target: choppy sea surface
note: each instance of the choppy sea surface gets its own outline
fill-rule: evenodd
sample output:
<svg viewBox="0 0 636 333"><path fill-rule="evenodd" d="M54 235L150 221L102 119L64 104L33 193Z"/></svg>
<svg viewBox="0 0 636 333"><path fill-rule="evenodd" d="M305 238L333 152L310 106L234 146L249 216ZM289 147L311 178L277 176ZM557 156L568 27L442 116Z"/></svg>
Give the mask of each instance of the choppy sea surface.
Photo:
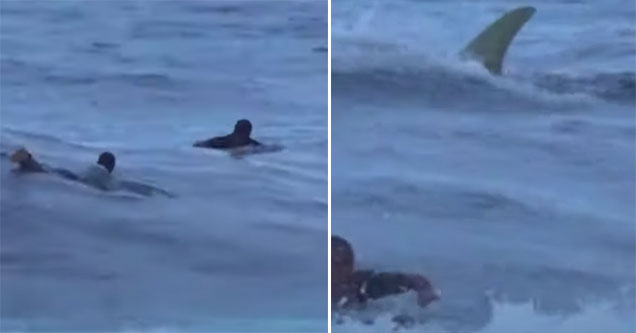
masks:
<svg viewBox="0 0 636 333"><path fill-rule="evenodd" d="M5 153L24 145L42 162L76 171L95 162L100 151L109 150L117 155L116 177L155 185L176 194L176 198L144 197L120 191L109 193L47 175L17 175L4 154L1 163L0 330L62 332L146 331L317 332L327 330L327 1L0 1L0 91L1 151ZM237 157L221 152L191 148L194 141L228 133L239 118L249 118L254 126L253 137L260 141L285 147L281 152Z"/></svg>
<svg viewBox="0 0 636 333"><path fill-rule="evenodd" d="M636 327L635 306L635 187L636 147L635 104L636 10L633 1L463 1L384 1L336 0L332 1L332 231L352 241L360 268L423 273L443 292L441 301L423 310L417 308L412 294L377 302L341 324L331 321L335 332L389 332L396 326L390 319L397 314L409 314L417 320L412 332L634 332ZM457 53L486 26L508 10L524 5L533 5L538 11L516 37L505 59L503 76L492 76L476 62L462 60Z"/></svg>

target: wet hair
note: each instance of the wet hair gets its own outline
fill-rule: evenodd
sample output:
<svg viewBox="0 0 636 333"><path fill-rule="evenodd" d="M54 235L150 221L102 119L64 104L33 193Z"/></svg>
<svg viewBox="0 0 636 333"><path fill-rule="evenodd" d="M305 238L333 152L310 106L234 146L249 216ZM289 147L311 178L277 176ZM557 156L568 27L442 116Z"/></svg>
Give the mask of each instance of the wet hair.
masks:
<svg viewBox="0 0 636 333"><path fill-rule="evenodd" d="M25 148L21 148L13 152L10 156L10 160L17 163L20 163L32 160L32 155Z"/></svg>
<svg viewBox="0 0 636 333"><path fill-rule="evenodd" d="M354 261L354 255L353 250L349 242L339 236L331 235L331 259L332 265L342 265L353 269Z"/></svg>
<svg viewBox="0 0 636 333"><path fill-rule="evenodd" d="M234 133L236 134L240 134L245 135L248 137L250 136L252 129L252 125L250 121L246 119L241 119L236 122L234 129Z"/></svg>
<svg viewBox="0 0 636 333"><path fill-rule="evenodd" d="M115 161L115 157L112 153L108 152L104 152L102 153L101 153L98 159L97 164L104 166L108 171L110 174L113 171L116 163Z"/></svg>

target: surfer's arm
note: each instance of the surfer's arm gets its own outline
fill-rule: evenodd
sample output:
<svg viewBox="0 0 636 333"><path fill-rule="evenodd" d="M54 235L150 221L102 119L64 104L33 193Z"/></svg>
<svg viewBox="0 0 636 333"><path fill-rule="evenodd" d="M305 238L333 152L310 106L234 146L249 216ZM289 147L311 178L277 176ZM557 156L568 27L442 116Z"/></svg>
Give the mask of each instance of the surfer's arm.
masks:
<svg viewBox="0 0 636 333"><path fill-rule="evenodd" d="M439 291L434 289L428 280L424 276L416 274L392 273L378 273L368 277L360 286L360 292L361 298L376 299L392 295L401 294L411 290L417 293L418 304L423 307L440 297Z"/></svg>
<svg viewBox="0 0 636 333"><path fill-rule="evenodd" d="M21 171L28 172L47 172L47 171L39 162L34 159L29 159L31 160L23 161L18 163L20 172Z"/></svg>
<svg viewBox="0 0 636 333"><path fill-rule="evenodd" d="M368 299L376 299L392 295L403 293L409 289L406 285L406 282L403 274L397 273L383 273L373 274L373 273L358 280L360 298L365 300Z"/></svg>

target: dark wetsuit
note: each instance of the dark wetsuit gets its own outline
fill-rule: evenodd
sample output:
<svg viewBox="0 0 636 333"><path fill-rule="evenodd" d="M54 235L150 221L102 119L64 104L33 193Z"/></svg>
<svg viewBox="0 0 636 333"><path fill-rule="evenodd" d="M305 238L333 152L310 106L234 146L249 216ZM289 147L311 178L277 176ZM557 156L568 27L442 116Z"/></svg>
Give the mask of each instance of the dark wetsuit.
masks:
<svg viewBox="0 0 636 333"><path fill-rule="evenodd" d="M20 172L33 173L52 173L69 180L78 181L105 191L111 190L111 188L103 183L101 177L98 175L97 179L86 179L68 170L60 168L52 168L44 164L37 162L36 160L29 156L29 158L22 161L18 162L19 170ZM121 188L134 193L146 196L153 196L155 193L164 195L168 197L175 197L175 195L162 189L149 185L131 181L121 180L123 181L116 182L116 186L113 188ZM107 172L104 168L103 172Z"/></svg>
<svg viewBox="0 0 636 333"><path fill-rule="evenodd" d="M397 272L376 272L372 270L354 270L354 254L351 245L341 237L332 236L332 302L343 308L365 304L370 300L374 300L387 296L401 294L412 290L418 294L418 305L425 306L439 298L439 291L435 290L428 280L424 276L417 274L409 274Z"/></svg>
<svg viewBox="0 0 636 333"><path fill-rule="evenodd" d="M64 178L72 180L79 180L78 176L72 172L68 170L59 168L51 168L45 165L38 162L32 158L27 159L19 162L19 170L23 172L46 173L54 173Z"/></svg>
<svg viewBox="0 0 636 333"><path fill-rule="evenodd" d="M230 134L225 136L216 137L206 140L195 142L193 147L198 147L220 149L229 149L250 146L262 146L260 143L250 137L252 130L252 126L250 121L246 119L241 119L235 123L234 131Z"/></svg>
<svg viewBox="0 0 636 333"><path fill-rule="evenodd" d="M392 295L402 294L410 290L415 290L419 288L413 280L413 276L408 274L383 272L377 273L370 270L365 270L361 271L354 271L354 284L356 287L356 295L358 303L364 303L369 300L373 300Z"/></svg>
<svg viewBox="0 0 636 333"><path fill-rule="evenodd" d="M48 172L47 168L46 168L32 158L27 159L18 163L20 172L21 171L28 172L41 172L45 173Z"/></svg>
<svg viewBox="0 0 636 333"><path fill-rule="evenodd" d="M257 141L250 138L245 139L241 140L233 133L228 135L219 137L215 137L210 139L198 142L194 144L195 147L199 147L219 149L228 149L235 148L252 145L257 146L263 145Z"/></svg>

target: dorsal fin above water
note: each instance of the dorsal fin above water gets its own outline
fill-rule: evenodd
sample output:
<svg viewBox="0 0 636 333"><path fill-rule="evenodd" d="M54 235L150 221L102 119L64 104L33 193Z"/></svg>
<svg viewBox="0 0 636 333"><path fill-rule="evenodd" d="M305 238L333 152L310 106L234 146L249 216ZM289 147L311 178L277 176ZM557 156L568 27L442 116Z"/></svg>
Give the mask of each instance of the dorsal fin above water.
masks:
<svg viewBox="0 0 636 333"><path fill-rule="evenodd" d="M525 23L532 17L537 9L528 6L515 9L508 12L491 24L476 37L462 50L461 55L467 57L480 61L490 72L497 75L501 74L502 68L502 63L506 52L512 40Z"/></svg>

